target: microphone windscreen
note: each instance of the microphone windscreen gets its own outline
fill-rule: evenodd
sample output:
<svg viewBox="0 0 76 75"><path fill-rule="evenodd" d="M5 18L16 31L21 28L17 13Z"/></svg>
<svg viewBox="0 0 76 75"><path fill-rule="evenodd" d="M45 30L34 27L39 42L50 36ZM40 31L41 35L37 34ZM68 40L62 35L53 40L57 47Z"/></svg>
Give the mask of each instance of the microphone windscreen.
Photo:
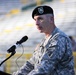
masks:
<svg viewBox="0 0 76 75"><path fill-rule="evenodd" d="M26 41L28 38L29 37L25 36L19 41L18 40L16 44L20 44Z"/></svg>

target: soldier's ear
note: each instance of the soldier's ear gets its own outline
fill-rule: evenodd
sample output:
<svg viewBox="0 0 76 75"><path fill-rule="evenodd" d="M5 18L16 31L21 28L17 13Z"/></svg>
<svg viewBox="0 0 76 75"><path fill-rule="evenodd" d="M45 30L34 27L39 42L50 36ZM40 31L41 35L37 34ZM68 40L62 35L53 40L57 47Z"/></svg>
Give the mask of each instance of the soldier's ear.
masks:
<svg viewBox="0 0 76 75"><path fill-rule="evenodd" d="M50 17L50 22L53 22L54 20L53 16Z"/></svg>

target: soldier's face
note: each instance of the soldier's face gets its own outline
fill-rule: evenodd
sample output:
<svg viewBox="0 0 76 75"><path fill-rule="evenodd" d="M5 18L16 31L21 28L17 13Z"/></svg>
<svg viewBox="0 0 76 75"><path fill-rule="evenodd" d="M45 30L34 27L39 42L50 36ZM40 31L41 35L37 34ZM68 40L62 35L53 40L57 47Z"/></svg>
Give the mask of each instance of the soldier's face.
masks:
<svg viewBox="0 0 76 75"><path fill-rule="evenodd" d="M45 15L36 15L38 16L34 16L35 23L37 27L37 28L41 33L45 33L48 32L51 26L51 24L49 18Z"/></svg>

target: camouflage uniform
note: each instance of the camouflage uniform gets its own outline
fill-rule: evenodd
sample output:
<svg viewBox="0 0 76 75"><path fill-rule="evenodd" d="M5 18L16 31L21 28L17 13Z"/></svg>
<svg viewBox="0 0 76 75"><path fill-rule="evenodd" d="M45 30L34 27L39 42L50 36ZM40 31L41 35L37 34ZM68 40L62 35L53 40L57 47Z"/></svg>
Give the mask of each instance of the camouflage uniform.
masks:
<svg viewBox="0 0 76 75"><path fill-rule="evenodd" d="M66 35L61 31L57 28L55 28L55 29L48 39L42 42L41 43L39 47L38 45L38 48L34 51L33 55L30 59L30 60L26 62L26 63L19 71L15 72L16 73L12 75L75 75L74 70L74 62L73 58L71 45L70 40L67 36L68 35Z"/></svg>

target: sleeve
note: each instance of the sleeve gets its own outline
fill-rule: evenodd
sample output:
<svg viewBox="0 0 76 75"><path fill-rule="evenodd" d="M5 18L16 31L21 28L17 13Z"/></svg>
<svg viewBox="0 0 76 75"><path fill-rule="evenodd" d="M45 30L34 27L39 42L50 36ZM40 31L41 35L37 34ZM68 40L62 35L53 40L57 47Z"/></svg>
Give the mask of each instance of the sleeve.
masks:
<svg viewBox="0 0 76 75"><path fill-rule="evenodd" d="M36 63L34 52L32 56L19 70L18 71L13 73L12 75L28 75L28 73L30 73L34 68L35 61Z"/></svg>
<svg viewBox="0 0 76 75"><path fill-rule="evenodd" d="M34 68L32 64L31 63L27 61L26 64L23 65L18 71L13 73L12 75L28 75L29 72Z"/></svg>
<svg viewBox="0 0 76 75"><path fill-rule="evenodd" d="M54 70L56 66L63 56L65 52L65 38L64 37L60 37L55 39L50 43L49 49L48 47L45 53L42 58L41 62L39 64L36 69L32 70L28 75L50 75L51 72L51 74L54 73Z"/></svg>

